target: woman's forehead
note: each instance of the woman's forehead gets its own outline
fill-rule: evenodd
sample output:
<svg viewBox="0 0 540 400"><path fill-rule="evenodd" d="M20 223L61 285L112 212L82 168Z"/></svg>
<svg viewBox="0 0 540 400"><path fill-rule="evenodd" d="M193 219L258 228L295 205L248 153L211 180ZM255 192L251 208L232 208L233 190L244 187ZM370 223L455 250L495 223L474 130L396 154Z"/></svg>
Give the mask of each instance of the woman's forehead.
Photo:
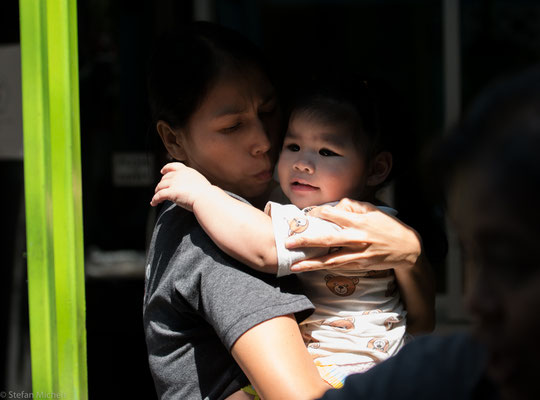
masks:
<svg viewBox="0 0 540 400"><path fill-rule="evenodd" d="M208 92L200 107L208 112L210 117L217 118L233 114L239 114L245 112L251 107L257 107L276 100L276 94L274 88L266 77L262 73L252 70L248 70L243 73L239 71L235 73L224 73L219 76Z"/></svg>

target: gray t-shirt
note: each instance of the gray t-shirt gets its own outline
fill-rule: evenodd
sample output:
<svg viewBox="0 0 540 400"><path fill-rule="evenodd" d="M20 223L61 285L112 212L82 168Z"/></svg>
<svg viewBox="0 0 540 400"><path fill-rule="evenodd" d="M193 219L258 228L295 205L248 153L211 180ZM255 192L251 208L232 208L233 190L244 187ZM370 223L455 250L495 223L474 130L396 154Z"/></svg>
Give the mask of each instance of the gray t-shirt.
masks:
<svg viewBox="0 0 540 400"><path fill-rule="evenodd" d="M203 231L193 214L167 202L156 223L148 253L143 313L144 325L150 367L158 394L161 399L223 399L248 383L244 375L230 354L230 348L241 335L254 326L273 317L295 313L298 322L307 317L313 310L311 302L304 296L295 292L294 282L279 280L269 274L257 273L221 251Z"/></svg>

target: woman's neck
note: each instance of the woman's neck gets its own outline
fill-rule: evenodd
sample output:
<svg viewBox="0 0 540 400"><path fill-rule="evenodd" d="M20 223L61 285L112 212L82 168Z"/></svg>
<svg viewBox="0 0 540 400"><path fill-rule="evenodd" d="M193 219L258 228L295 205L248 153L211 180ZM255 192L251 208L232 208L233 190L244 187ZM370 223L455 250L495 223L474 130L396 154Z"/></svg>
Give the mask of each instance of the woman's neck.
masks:
<svg viewBox="0 0 540 400"><path fill-rule="evenodd" d="M263 210L266 204L269 200L274 201L280 203L284 203L288 201L281 189L278 183L272 180L267 189L263 193L258 196L252 197L246 199L254 206L259 209Z"/></svg>

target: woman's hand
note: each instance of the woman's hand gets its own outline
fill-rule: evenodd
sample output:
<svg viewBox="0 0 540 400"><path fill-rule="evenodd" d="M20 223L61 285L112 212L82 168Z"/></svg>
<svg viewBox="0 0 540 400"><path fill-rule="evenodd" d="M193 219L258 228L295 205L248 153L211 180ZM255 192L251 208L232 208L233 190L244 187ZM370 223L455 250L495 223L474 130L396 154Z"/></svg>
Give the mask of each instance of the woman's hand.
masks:
<svg viewBox="0 0 540 400"><path fill-rule="evenodd" d="M417 232L397 219L381 211L370 203L360 202L343 198L335 207L329 206L316 207L309 214L332 222L343 228L341 231L322 236L292 236L286 243L287 248L308 247L335 247L339 249L324 256L297 262L291 267L292 271L300 272L321 269L340 268L366 270L375 270L394 269L402 300L407 310L407 330L411 333L425 333L433 330L435 321L435 283L432 269L427 260L422 254L421 240Z"/></svg>
<svg viewBox="0 0 540 400"><path fill-rule="evenodd" d="M421 243L419 235L414 230L397 219L381 211L370 203L360 202L347 199L343 199L335 207L329 206L316 207L309 214L329 221L343 227L341 231L325 235L314 236L296 235L289 238L286 243L287 248L310 247L334 247L339 249L325 256L297 262L292 266L291 270L297 272L341 267L371 270L398 269L407 269L413 267L421 254ZM355 263L354 267L349 265L351 263Z"/></svg>
<svg viewBox="0 0 540 400"><path fill-rule="evenodd" d="M179 162L173 162L165 165L161 170L162 178L155 189L155 193L150 203L153 207L166 200L172 201L179 206L193 212L193 205L197 198L206 194L213 187L210 183L204 176L194 169L186 166Z"/></svg>

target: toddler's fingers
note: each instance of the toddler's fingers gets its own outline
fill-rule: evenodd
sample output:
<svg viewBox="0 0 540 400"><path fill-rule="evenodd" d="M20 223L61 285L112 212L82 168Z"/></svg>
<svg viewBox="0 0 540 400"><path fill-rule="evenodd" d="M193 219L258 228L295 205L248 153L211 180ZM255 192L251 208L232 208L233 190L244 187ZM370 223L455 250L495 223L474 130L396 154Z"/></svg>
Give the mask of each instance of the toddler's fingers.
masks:
<svg viewBox="0 0 540 400"><path fill-rule="evenodd" d="M166 180L162 179L156 186L154 192L156 193L159 191L170 187L170 183Z"/></svg>
<svg viewBox="0 0 540 400"><path fill-rule="evenodd" d="M171 194L168 188L164 188L157 191L154 195L150 203L152 207L153 206L157 206L156 205L161 203L166 200L171 200L172 202Z"/></svg>
<svg viewBox="0 0 540 400"><path fill-rule="evenodd" d="M157 194L153 196L150 202L150 204L153 208L154 207L160 203L163 202Z"/></svg>
<svg viewBox="0 0 540 400"><path fill-rule="evenodd" d="M164 175L168 172L176 171L176 170L180 169L183 165L183 163L179 162L172 162L167 164L161 169L160 173Z"/></svg>

